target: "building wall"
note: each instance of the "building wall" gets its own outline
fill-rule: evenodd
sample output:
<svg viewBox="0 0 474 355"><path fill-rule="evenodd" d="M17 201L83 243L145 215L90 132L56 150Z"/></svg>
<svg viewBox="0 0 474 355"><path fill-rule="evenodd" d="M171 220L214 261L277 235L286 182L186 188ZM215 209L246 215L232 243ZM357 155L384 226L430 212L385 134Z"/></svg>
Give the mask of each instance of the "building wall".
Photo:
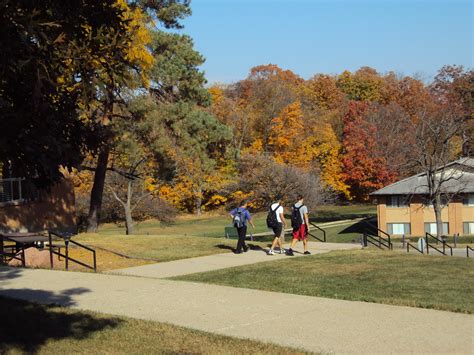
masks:
<svg viewBox="0 0 474 355"><path fill-rule="evenodd" d="M424 224L425 210L423 204L420 200L415 197L410 204L410 216L411 230L411 234L419 236L424 235Z"/></svg>
<svg viewBox="0 0 474 355"><path fill-rule="evenodd" d="M386 231L386 222L387 224L386 215L386 199L383 195L378 198L377 211L377 220L379 228L385 231Z"/></svg>
<svg viewBox="0 0 474 355"><path fill-rule="evenodd" d="M61 182L52 187L49 192L43 192L37 200L29 202L21 202L14 204L0 204L0 231L31 232L41 231L49 229L74 230L76 226L75 204L74 191L72 183L69 179L63 179Z"/></svg>
<svg viewBox="0 0 474 355"><path fill-rule="evenodd" d="M386 197L379 196L377 203L378 227L387 233L387 223L410 223L411 231L411 235L421 236L425 234L425 223L435 223L436 219L433 207L424 206L420 196L414 196L410 203L410 207L387 207L386 202ZM462 199L455 199L449 203L449 205L442 209L442 221L449 223L449 234L452 235L456 233L463 234L463 222L474 222L474 207L467 206L463 206Z"/></svg>

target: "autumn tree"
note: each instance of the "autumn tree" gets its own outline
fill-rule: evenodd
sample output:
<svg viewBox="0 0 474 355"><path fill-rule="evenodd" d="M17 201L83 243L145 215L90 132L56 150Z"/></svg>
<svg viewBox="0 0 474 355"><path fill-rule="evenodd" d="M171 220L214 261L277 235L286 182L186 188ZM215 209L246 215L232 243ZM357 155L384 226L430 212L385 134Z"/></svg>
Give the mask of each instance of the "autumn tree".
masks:
<svg viewBox="0 0 474 355"><path fill-rule="evenodd" d="M319 205L329 200L331 196L321 182L317 173L313 171L306 171L289 165L278 163L261 154L251 154L243 156L237 185L243 194L250 197L255 208L267 208L270 203L275 201L276 197L278 196L288 203L295 202L298 193L304 194L305 198L305 203L311 206Z"/></svg>
<svg viewBox="0 0 474 355"><path fill-rule="evenodd" d="M409 120L410 130L414 133L415 141L411 148L414 152L414 157L407 162L407 164L413 164L418 170L426 176L426 184L421 185L426 189L426 199L425 204L433 206L436 218L437 232L438 237L442 236L443 231L441 214L443 206L443 197L448 201L457 193L462 191L462 184L456 184L461 187L453 189L449 187L452 180L462 180L462 172L445 166L455 159L462 143L458 138L466 128L467 121L462 111L457 107L444 103L435 103L428 106L418 113L419 120Z"/></svg>
<svg viewBox="0 0 474 355"><path fill-rule="evenodd" d="M90 206L87 231L93 232L97 230L100 219L100 213L104 188L113 132L109 127L109 122L119 115L120 109L119 105L123 105L123 91L128 89L147 88L150 83L150 73L154 60L158 55L157 43L159 35L155 34L154 43L151 49L152 37L150 32L155 22L161 23L167 28L180 28L179 19L184 17L190 13L188 1L134 1L127 2L123 0L117 0L120 6L127 11L124 15L123 20L128 27L126 32L127 36L127 45L124 49L124 57L134 61L133 66L126 62L122 67L121 75L117 77L108 75L107 66L108 62L104 60L101 68L105 75L99 77L100 82L95 86L99 89L94 92L94 101L97 107L95 111L98 115L100 124L97 130L102 138L102 144L97 155L97 165L95 171L93 187L91 191ZM141 69L139 75L133 75L137 68ZM163 34L162 41L167 40ZM155 81L156 86L161 82ZM167 45L162 50L166 51ZM167 53L162 54L166 57Z"/></svg>
<svg viewBox="0 0 474 355"><path fill-rule="evenodd" d="M436 98L440 102L457 108L464 117L465 123L461 134L462 143L461 152L463 156L472 156L474 152L473 144L474 140L474 70L465 71L462 66L444 66L437 74L434 81L431 86L431 91Z"/></svg>
<svg viewBox="0 0 474 355"><path fill-rule="evenodd" d="M310 79L304 82L301 88L301 95L304 106L315 112L323 110L337 110L341 108L344 97L344 93L337 86L335 77L323 74L317 74Z"/></svg>
<svg viewBox="0 0 474 355"><path fill-rule="evenodd" d="M377 71L369 67L362 67L353 74L348 71L344 71L337 79L337 85L343 93L347 95L348 99L358 101L379 101L381 97L382 86L383 80Z"/></svg>
<svg viewBox="0 0 474 355"><path fill-rule="evenodd" d="M369 107L368 102L350 102L348 110L344 118L344 135L342 144L343 150L343 160L345 181L350 187L350 199L361 201L367 200L369 193L386 185L393 182L394 176L387 168L387 164L384 158L376 155L376 149L375 141L376 127L363 118Z"/></svg>
<svg viewBox="0 0 474 355"><path fill-rule="evenodd" d="M231 137L231 132L226 126L221 124L215 117L189 104L179 103L169 108L168 119L172 118L172 124L173 130L169 132L172 151L168 152L174 163L175 171L173 180L184 185L190 193L194 211L199 215L202 211L203 199L206 191L211 188L218 180L214 181L213 176L217 171L220 164L226 159L226 146Z"/></svg>
<svg viewBox="0 0 474 355"><path fill-rule="evenodd" d="M273 120L281 111L285 107L296 100L298 88L303 80L289 70L283 70L275 65L270 64L255 67L251 69L250 74L246 79L237 85L242 93L251 112L252 130L255 140L259 141L263 151L267 151L269 146L270 132Z"/></svg>
<svg viewBox="0 0 474 355"><path fill-rule="evenodd" d="M208 89L211 96L212 103L209 111L220 120L219 121L229 127L232 131L232 139L231 143L234 154L237 161L239 160L243 149L251 144L251 140L250 129L252 113L251 107L247 104L246 99L241 97L239 94L239 88L234 85L224 86L215 85Z"/></svg>
<svg viewBox="0 0 474 355"><path fill-rule="evenodd" d="M136 64L136 52L129 52L131 38L140 37L143 29L135 20L138 15L122 1L103 1L98 4L94 1L85 0L73 2L55 1L39 4L29 1L5 1L0 4L1 28L0 44L3 52L0 67L1 76L0 83L2 122L2 137L0 141L0 160L12 162L18 175L27 177L36 176L45 184L49 184L59 177L58 166L78 167L85 151L96 148L100 138L96 134L99 121L94 115L86 116L81 115L105 76L112 81L122 77L125 67L130 68Z"/></svg>

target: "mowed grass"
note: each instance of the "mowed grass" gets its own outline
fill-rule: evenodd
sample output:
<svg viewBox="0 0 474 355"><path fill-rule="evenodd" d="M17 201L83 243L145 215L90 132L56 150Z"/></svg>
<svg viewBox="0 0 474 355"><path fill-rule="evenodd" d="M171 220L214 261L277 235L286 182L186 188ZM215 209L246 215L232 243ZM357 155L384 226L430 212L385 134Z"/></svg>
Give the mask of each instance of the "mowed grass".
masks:
<svg viewBox="0 0 474 355"><path fill-rule="evenodd" d="M227 213L219 215L213 214L204 214L200 216L192 215L185 215L178 217L176 221L172 223L164 223L154 220L145 221L137 224L135 235L185 236L212 237L224 237L224 228L231 225L231 219ZM310 210L310 220L316 223L320 223L330 221L368 217L372 217L376 215L376 207L372 205L360 205L342 206L328 205L326 206L318 206L314 210ZM267 212L259 212L251 215L256 226L255 231L249 226L249 232L256 233L267 232L266 220ZM116 235L125 234L125 230L123 226L114 224L103 224L99 231L99 235ZM290 209L286 205L285 213L288 220L290 217Z"/></svg>
<svg viewBox="0 0 474 355"><path fill-rule="evenodd" d="M224 239L224 229L231 224L231 218L227 215L214 215L204 214L200 216L185 215L178 217L174 223L164 223L154 220L145 221L137 224L136 229L136 234L127 236L124 231L124 227L116 224L103 224L98 233L82 233L73 239L97 249L97 255L98 271L104 271L141 265L156 262L163 262L229 252L236 246L236 239ZM355 205L353 206L321 206L310 212L316 222L318 216L323 220L355 218L370 215L374 210L374 206L368 205ZM341 226L328 227L328 241L335 242L349 242L357 240L358 234L350 230L352 223ZM266 212L253 214L253 219L256 226L255 230L249 227L248 233L256 233L269 232L266 223ZM89 252L79 249L71 249L71 256L80 260L90 263L91 257ZM265 248L272 239L272 235L265 237L258 237L252 244ZM87 270L71 262L71 270ZM108 251L110 251L129 256L132 258L125 258ZM63 268L63 264L59 264L57 268ZM287 241L291 238L287 236Z"/></svg>
<svg viewBox="0 0 474 355"><path fill-rule="evenodd" d="M178 277L174 279L280 292L340 299L427 308L467 313L474 313L474 285L472 281L474 276L474 260L464 258L408 255L401 252L388 252L368 250L358 250L356 251L340 251L306 257L290 258L270 263L262 263L227 269Z"/></svg>
<svg viewBox="0 0 474 355"><path fill-rule="evenodd" d="M295 354L304 353L297 350L260 342L217 335L162 323L111 316L92 312L77 311L59 307L42 305L0 297L0 354L22 354L26 353L49 354L114 354L191 353L195 354L226 353L243 353L272 354L276 353Z"/></svg>
<svg viewBox="0 0 474 355"><path fill-rule="evenodd" d="M75 240L97 249L97 258L99 267L99 271L142 265L148 263L164 262L195 257L215 254L229 252L236 246L236 240L221 238L210 238L187 236L134 235L133 236L92 234L82 234L75 238ZM104 248L134 258L124 258L111 253L104 252L96 247ZM90 253L76 249L75 252L82 254L80 260L90 260ZM252 242L251 244L265 246L265 243Z"/></svg>

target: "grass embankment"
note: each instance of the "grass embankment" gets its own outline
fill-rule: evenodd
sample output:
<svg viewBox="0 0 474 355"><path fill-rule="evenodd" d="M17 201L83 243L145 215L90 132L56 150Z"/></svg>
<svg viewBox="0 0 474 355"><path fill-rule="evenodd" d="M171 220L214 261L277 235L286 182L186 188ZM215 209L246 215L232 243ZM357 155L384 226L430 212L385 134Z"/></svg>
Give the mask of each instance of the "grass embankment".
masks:
<svg viewBox="0 0 474 355"><path fill-rule="evenodd" d="M94 354L105 354L184 353L255 353L268 354L279 353L298 354L303 352L292 349L255 341L245 340L203 332L166 324L106 315L92 312L77 311L59 307L40 305L23 301L0 297L0 354L38 353L43 354L67 354L71 353Z"/></svg>
<svg viewBox="0 0 474 355"><path fill-rule="evenodd" d="M162 262L228 252L235 246L237 240L230 240L223 238L224 228L230 224L230 218L226 215L213 215L191 216L180 216L174 223L161 223L155 220L146 221L138 224L136 228L136 234L128 236L124 235L124 228L113 224L106 224L100 227L99 233L93 234L82 233L74 239L93 247L98 247L97 252L98 270L102 271L141 265L154 262ZM359 205L352 206L321 206L311 212L312 220L316 222L371 216L375 211L373 206ZM329 242L351 242L357 240L359 233L352 222L343 225L333 226L327 228ZM253 233L269 232L266 226L266 212L253 215L256 230L248 229ZM91 261L90 253L77 249L71 249L71 256L81 260ZM272 237L258 237L257 241L252 243L265 248ZM130 259L124 258L98 248L103 248L134 257ZM71 269L84 269L72 263Z"/></svg>
<svg viewBox="0 0 474 355"><path fill-rule="evenodd" d="M172 223L161 223L155 220L144 221L136 225L136 235L184 236L209 237L224 237L224 227L231 225L231 219L227 214L223 215L210 215L204 214L200 216L190 215L179 216L176 221ZM321 223L333 221L377 216L375 206L369 205L362 205L340 206L329 205L327 206L318 206L314 211L310 211L310 220L316 223ZM267 212L253 213L253 219L256 226L255 230L248 229L255 233L267 232L266 219ZM121 235L125 234L124 227L114 224L105 224L100 228L99 235ZM285 212L289 223L289 208Z"/></svg>
<svg viewBox="0 0 474 355"><path fill-rule="evenodd" d="M231 240L223 238L210 238L187 236L136 235L132 236L117 235L83 234L74 239L82 243L97 248L97 255L98 267L100 271L122 268L141 265L149 263L164 262L182 259L216 254L226 252L231 252L236 244L236 240ZM70 251L74 258L80 253L80 260L91 260L90 253L77 249ZM133 256L133 258L124 258L102 250L96 247L105 248L126 255ZM252 242L252 244L265 246L265 243Z"/></svg>
<svg viewBox="0 0 474 355"><path fill-rule="evenodd" d="M298 258L290 258L270 263L262 263L204 273L194 274L175 278L173 279L217 284L238 287L322 297L436 309L457 312L474 313L474 285L472 281L474 274L474 260L463 258L408 255L396 252L359 250L357 251L343 251Z"/></svg>

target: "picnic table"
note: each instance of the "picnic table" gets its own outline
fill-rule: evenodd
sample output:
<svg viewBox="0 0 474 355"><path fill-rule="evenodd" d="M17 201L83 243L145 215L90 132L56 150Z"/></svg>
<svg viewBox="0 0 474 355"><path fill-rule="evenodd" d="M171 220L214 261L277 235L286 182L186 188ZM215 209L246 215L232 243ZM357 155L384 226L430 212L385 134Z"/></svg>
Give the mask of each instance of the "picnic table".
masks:
<svg viewBox="0 0 474 355"><path fill-rule="evenodd" d="M47 236L41 233L10 233L0 232L0 264L6 264L7 258L12 259L20 260L24 268L26 266L25 253L25 249L29 247L36 246L40 243L44 246L44 242L48 242L48 246L50 257L50 267L53 268L53 254L58 256L59 261L61 257L65 257L65 269L68 270L69 266L69 261L72 261L87 268L97 271L96 253L94 249L72 240L74 234L70 232L66 232L60 233L49 229ZM69 247L70 243L76 246L87 250L92 253L93 260L93 264L89 265L81 261L69 256ZM61 254L61 248L64 248L65 254ZM20 257L17 254L21 251ZM5 250L10 248L10 251ZM7 245L6 243L11 243Z"/></svg>
<svg viewBox="0 0 474 355"><path fill-rule="evenodd" d="M7 258L20 260L22 262L22 266L26 266L25 253L25 248L29 247L34 246L38 243L43 243L49 240L48 237L39 233L18 233L20 232L6 233L2 232L0 235L0 260L2 264L5 264ZM18 257L18 253L21 251L20 257ZM9 242L15 244L6 244ZM11 249L8 253L7 249Z"/></svg>

